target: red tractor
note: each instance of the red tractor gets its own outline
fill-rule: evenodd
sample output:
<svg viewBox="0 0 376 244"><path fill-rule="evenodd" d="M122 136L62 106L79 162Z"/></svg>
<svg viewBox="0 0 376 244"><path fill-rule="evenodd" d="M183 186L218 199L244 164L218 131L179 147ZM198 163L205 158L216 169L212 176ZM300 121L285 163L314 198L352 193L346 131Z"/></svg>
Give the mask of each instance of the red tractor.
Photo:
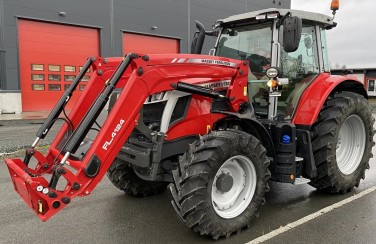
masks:
<svg viewBox="0 0 376 244"><path fill-rule="evenodd" d="M207 31L197 22L198 30L192 45L192 54L150 55L130 53L123 58L89 58L77 77L59 101L37 134L37 139L27 151L24 159L6 159L15 190L44 222L69 204L74 197L89 195L106 173L114 185L128 194L139 196L148 196L164 192L169 184L173 199L172 205L183 222L196 232L214 237L228 236L250 225L264 203L269 181L296 184L308 183L319 190L335 193L345 193L359 184L369 166L374 132L373 127L374 119L368 105L366 89L355 77L330 75L325 31L336 26L332 18L319 14L285 9L267 9L233 16L217 21L213 31ZM57 119L63 119L65 123L45 156L36 150L37 143L43 139ZM67 117L64 109L89 67L93 68L93 75L81 97ZM210 55L200 55L205 35L217 36L218 40ZM109 114L103 123L98 123L97 119L109 100ZM91 129L97 132L93 140L85 138ZM63 112L66 117L57 117Z"/></svg>

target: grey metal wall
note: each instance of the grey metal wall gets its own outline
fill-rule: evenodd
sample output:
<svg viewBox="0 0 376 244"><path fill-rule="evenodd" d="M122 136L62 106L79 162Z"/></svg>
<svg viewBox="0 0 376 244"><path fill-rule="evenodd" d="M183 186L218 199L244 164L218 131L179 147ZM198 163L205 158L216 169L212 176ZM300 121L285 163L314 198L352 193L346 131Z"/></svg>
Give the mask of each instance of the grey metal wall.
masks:
<svg viewBox="0 0 376 244"><path fill-rule="evenodd" d="M19 77L17 19L24 18L84 26L96 27L100 29L100 52L102 56L122 56L122 31L128 31L156 35L174 37L181 39L180 52L185 53L189 52L190 41L195 31L194 20L197 19L210 29L215 20L236 14L270 7L291 8L291 0L0 0L0 91L20 90ZM213 38L207 38L203 52L207 52L214 43ZM66 12L65 16L58 15L61 12ZM157 29L152 30L152 26L156 25Z"/></svg>

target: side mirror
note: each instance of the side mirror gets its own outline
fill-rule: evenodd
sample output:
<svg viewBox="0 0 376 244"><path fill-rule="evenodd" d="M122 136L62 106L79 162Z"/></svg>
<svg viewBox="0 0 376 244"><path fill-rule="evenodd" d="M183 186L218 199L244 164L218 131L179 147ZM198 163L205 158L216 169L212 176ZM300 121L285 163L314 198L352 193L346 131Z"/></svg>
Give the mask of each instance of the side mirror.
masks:
<svg viewBox="0 0 376 244"><path fill-rule="evenodd" d="M202 23L201 23L196 20L196 26L198 30L199 31L195 33L194 38L191 45L191 54L201 54L202 49L205 38L205 28Z"/></svg>
<svg viewBox="0 0 376 244"><path fill-rule="evenodd" d="M295 17L286 17L283 22L283 46L285 51L288 52L293 52L297 50L298 49L301 37L302 27L302 21L299 17L293 16Z"/></svg>

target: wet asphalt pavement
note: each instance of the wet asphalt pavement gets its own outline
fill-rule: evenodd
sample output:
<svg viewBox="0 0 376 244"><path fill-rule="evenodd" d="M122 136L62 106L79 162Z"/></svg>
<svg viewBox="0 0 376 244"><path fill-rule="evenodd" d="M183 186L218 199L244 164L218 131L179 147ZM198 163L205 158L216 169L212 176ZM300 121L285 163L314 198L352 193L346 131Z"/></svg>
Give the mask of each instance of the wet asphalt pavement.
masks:
<svg viewBox="0 0 376 244"><path fill-rule="evenodd" d="M282 234L264 243L270 244L275 243L302 243L302 241L312 244L333 243L376 243L376 228L375 224L376 214L376 193L371 193L348 204L323 215L305 224Z"/></svg>
<svg viewBox="0 0 376 244"><path fill-rule="evenodd" d="M0 156L2 152L3 153L13 152L20 148L28 146L32 144L36 137L36 133L40 127L43 121L39 120L24 120L22 121L0 121ZM62 123L60 122L56 122L52 130L47 136L39 145L46 145L50 144L56 135L57 132Z"/></svg>
<svg viewBox="0 0 376 244"><path fill-rule="evenodd" d="M0 156L0 243L154 243L215 243L212 239L207 237L203 237L193 232L180 222L170 204L171 197L168 191L158 196L143 198L137 198L126 195L114 187L106 177L102 181L90 196L83 198L75 198L70 205L60 212L46 223L41 222L14 191L8 172L3 161L4 156ZM367 171L365 180L361 181L361 185L352 192L344 195L334 195L319 193L313 188L307 185L296 186L288 184L271 183L271 189L266 198L267 204L260 208L260 217L256 219L250 229L245 229L239 234L231 236L229 239L221 238L216 243L243 243L250 241L269 232L306 216L334 203L338 202L364 190L376 185L376 159L371 159L371 169ZM267 243L336 243L375 243L376 233L376 193L374 192L276 237L268 241ZM9 148L15 148L29 145L35 138L35 133L40 125L30 124L11 125L0 126L0 153ZM372 151L376 156L376 147ZM57 132L53 129L52 134ZM52 139L53 135L46 142Z"/></svg>

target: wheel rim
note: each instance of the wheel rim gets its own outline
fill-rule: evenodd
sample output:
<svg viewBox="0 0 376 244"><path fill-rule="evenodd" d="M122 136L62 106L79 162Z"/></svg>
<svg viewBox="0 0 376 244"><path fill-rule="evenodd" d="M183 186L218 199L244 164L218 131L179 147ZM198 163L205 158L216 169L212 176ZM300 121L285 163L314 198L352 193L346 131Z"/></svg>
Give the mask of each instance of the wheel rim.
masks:
<svg viewBox="0 0 376 244"><path fill-rule="evenodd" d="M339 134L337 142L336 150L336 154L337 164L340 171L345 175L349 175L356 171L361 162L364 153L366 141L366 132L364 123L362 119L357 115L351 115L346 119L341 128Z"/></svg>
<svg viewBox="0 0 376 244"><path fill-rule="evenodd" d="M249 205L254 195L257 182L257 176L255 167L251 160L244 156L239 155L230 158L223 164L217 172L213 181L211 194L213 207L217 214L222 217L228 219L239 216ZM226 174L232 177L233 181L232 187L225 193L217 188L217 181L221 175Z"/></svg>

